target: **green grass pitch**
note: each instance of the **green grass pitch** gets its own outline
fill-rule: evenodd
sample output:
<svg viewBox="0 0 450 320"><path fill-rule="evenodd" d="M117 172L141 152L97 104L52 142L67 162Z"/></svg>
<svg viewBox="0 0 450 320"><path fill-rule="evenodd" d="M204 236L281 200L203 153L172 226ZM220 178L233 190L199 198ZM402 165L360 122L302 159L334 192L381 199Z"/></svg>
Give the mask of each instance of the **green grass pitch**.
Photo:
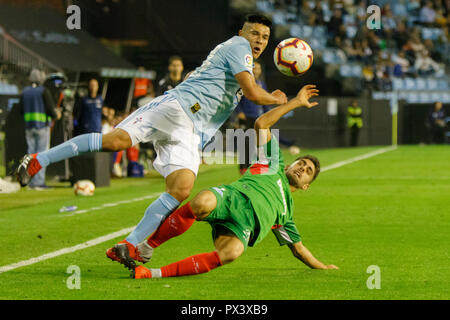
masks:
<svg viewBox="0 0 450 320"><path fill-rule="evenodd" d="M162 300L189 299L270 299L280 300L325 299L450 299L450 148L446 146L400 146L398 149L321 173L308 191L297 191L294 195L296 207L295 219L304 243L320 261L339 266L340 270L311 270L293 257L287 247L280 247L270 233L260 245L249 249L235 262L201 275L176 278L132 280L126 268L105 258L105 250L125 237L120 237L95 246L6 272L0 273L0 299L155 299ZM62 205L77 205L79 209L86 209L108 203L140 197L164 190L163 178L155 174L143 179L112 179L110 188L98 188L94 197L76 197L66 184L54 184L54 190L41 192L22 190L16 194L0 195L0 267L8 265L81 243L137 224L150 200L137 201L71 216L57 212ZM212 251L211 229L207 223L197 222L185 234L169 241L156 250L150 266L159 267L194 254ZM238 178L237 165L202 165L193 195L204 188L234 181ZM318 156L324 166L378 149L376 146L351 149L307 150ZM81 290L69 290L65 283L70 275L65 272L70 265L80 266L81 274ZM380 266L381 289L368 290L366 283L368 277L367 268L372 265ZM287 163L295 157L286 154Z"/></svg>

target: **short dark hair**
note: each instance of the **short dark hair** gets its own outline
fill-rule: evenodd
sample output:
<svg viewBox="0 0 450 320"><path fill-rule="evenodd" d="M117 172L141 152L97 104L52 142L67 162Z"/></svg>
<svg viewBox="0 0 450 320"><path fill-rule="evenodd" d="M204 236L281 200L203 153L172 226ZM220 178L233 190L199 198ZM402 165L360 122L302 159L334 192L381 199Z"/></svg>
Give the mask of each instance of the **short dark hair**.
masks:
<svg viewBox="0 0 450 320"><path fill-rule="evenodd" d="M257 23L262 24L270 28L272 27L272 21L268 18L265 16L261 14L250 14L245 17L245 21L244 23L248 22L249 23Z"/></svg>
<svg viewBox="0 0 450 320"><path fill-rule="evenodd" d="M183 61L181 57L176 55L172 56L171 56L168 61L169 66L173 61L177 61L178 60L182 62L183 64Z"/></svg>
<svg viewBox="0 0 450 320"><path fill-rule="evenodd" d="M307 159L313 162L313 163L315 167L315 172L313 178L311 182L314 181L320 172L320 162L317 157L316 157L312 155L307 155L299 157L294 161L297 161L303 159Z"/></svg>

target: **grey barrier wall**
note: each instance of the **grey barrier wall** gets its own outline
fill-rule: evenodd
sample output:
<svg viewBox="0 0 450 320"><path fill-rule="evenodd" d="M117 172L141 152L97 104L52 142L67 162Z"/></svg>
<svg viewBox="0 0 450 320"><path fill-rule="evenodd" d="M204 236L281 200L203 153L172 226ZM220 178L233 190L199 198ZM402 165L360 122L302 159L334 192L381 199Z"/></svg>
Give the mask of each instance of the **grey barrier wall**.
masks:
<svg viewBox="0 0 450 320"><path fill-rule="evenodd" d="M350 144L350 131L347 127L347 108L354 99L363 110L363 127L360 131L359 141L358 145L387 145L391 144L392 138L392 119L389 101L347 97L340 98L334 97L321 97L314 100L319 102L319 106L310 109L302 108L296 109L293 113L286 116L277 123L276 128L280 129L280 135L294 141L300 147L315 148L348 147Z"/></svg>

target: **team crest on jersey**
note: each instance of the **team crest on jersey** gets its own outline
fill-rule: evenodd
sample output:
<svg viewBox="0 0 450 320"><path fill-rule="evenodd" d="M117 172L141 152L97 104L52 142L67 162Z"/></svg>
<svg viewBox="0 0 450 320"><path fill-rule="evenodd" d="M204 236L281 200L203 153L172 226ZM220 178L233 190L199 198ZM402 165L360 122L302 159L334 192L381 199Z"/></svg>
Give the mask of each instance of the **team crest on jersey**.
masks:
<svg viewBox="0 0 450 320"><path fill-rule="evenodd" d="M251 68L253 68L253 60L252 56L247 54L245 57L245 63L246 67Z"/></svg>
<svg viewBox="0 0 450 320"><path fill-rule="evenodd" d="M140 117L135 118L134 122L132 123L133 125L139 122L142 122L143 119L141 115Z"/></svg>

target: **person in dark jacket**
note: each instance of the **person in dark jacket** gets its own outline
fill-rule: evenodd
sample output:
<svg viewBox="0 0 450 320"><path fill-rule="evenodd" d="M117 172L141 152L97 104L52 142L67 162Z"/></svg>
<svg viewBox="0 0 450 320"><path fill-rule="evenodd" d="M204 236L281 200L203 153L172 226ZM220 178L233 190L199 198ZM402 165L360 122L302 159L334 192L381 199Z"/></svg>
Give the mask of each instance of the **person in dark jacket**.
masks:
<svg viewBox="0 0 450 320"><path fill-rule="evenodd" d="M157 96L164 94L165 91L175 88L177 85L183 81L183 73L184 67L182 58L178 56L173 56L169 58L168 74L158 82Z"/></svg>
<svg viewBox="0 0 450 320"><path fill-rule="evenodd" d="M74 136L91 133L102 133L102 122L101 124L102 116L103 99L98 93L99 89L99 85L97 79L90 79L88 87L88 95L80 98L75 105L74 110Z"/></svg>
<svg viewBox="0 0 450 320"><path fill-rule="evenodd" d="M32 84L24 88L20 99L21 111L24 117L25 125L25 132L28 150L28 154L36 154L48 150L50 143L50 128L51 120L57 118L58 120L61 116L61 113L55 109L56 105L48 89L41 85L44 79L40 70L32 69L29 79ZM45 170L42 170L33 177L29 185L29 189L40 190L48 189L45 183Z"/></svg>
<svg viewBox="0 0 450 320"><path fill-rule="evenodd" d="M442 102L436 102L432 110L428 116L428 121L429 121L432 140L433 143L440 144L444 143L445 139L446 125L447 127L446 120L446 115Z"/></svg>

